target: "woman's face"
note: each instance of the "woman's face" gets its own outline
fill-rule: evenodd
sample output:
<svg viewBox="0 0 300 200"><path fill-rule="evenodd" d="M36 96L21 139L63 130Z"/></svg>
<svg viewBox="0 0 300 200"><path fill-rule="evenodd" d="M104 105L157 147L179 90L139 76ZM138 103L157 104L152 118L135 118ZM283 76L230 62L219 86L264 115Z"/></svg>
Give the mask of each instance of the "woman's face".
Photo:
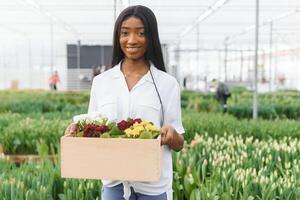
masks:
<svg viewBox="0 0 300 200"><path fill-rule="evenodd" d="M144 58L145 53L147 48L147 44L144 27L143 23L139 18L133 17L131 17L123 21L121 25L120 36L119 41L120 39L120 45L126 59L130 59L136 61Z"/></svg>

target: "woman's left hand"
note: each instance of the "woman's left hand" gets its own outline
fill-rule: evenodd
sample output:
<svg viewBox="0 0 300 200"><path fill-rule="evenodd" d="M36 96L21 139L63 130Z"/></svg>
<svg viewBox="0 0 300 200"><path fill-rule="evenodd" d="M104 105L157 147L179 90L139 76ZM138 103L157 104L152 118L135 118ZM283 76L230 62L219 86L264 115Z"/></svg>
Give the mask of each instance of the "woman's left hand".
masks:
<svg viewBox="0 0 300 200"><path fill-rule="evenodd" d="M182 135L177 133L175 129L171 126L170 125L166 125L161 128L161 145L167 145L172 149L176 151L180 151L183 147L184 139Z"/></svg>

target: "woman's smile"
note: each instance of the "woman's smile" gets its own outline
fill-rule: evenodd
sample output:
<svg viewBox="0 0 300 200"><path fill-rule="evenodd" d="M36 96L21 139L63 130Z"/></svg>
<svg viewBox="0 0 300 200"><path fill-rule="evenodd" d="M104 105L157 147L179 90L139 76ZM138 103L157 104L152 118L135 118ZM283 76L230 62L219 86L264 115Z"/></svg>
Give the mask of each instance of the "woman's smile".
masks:
<svg viewBox="0 0 300 200"><path fill-rule="evenodd" d="M119 42L120 40L120 46L124 54L125 58L125 59L136 60L134 61L140 60L144 60L144 56L146 51L147 45L147 41L145 35L144 25L142 21L138 18L134 17L130 17L124 21L121 26L120 35Z"/></svg>
<svg viewBox="0 0 300 200"><path fill-rule="evenodd" d="M130 53L137 53L140 49L142 47L126 47L126 51Z"/></svg>

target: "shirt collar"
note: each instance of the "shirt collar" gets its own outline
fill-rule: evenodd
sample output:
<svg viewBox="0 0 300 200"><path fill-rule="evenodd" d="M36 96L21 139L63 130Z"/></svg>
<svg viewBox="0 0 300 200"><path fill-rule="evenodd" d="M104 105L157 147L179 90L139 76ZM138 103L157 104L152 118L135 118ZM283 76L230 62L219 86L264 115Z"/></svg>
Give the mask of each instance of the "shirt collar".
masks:
<svg viewBox="0 0 300 200"><path fill-rule="evenodd" d="M120 67L120 63L122 62L120 62L115 66L113 68L113 77L115 78L119 78L123 75L122 74Z"/></svg>
<svg viewBox="0 0 300 200"><path fill-rule="evenodd" d="M124 75L123 74L121 70L121 62L123 61L120 62L115 66L113 70L114 70L113 77L116 78L120 78ZM158 70L151 61L150 63L150 69L152 73L154 80L156 80ZM149 70L145 75L144 78L147 81L153 83L153 81Z"/></svg>

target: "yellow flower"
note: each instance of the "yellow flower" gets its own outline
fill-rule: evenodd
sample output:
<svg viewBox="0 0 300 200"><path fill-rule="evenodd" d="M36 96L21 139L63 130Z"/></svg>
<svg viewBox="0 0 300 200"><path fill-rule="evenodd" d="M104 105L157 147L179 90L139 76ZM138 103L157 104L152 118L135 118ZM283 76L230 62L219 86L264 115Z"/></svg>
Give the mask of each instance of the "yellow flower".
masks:
<svg viewBox="0 0 300 200"><path fill-rule="evenodd" d="M125 130L124 131L127 136L132 138L133 137L139 137L143 131L148 131L152 133L153 134L155 132L159 132L159 129L154 126L153 123L152 123L148 121L143 121L140 123L136 122L129 128Z"/></svg>
<svg viewBox="0 0 300 200"><path fill-rule="evenodd" d="M144 126L148 124L150 124L150 122L148 121L143 121L140 123L139 124Z"/></svg>
<svg viewBox="0 0 300 200"><path fill-rule="evenodd" d="M133 127L142 127L144 125L141 123L135 122L133 125Z"/></svg>
<svg viewBox="0 0 300 200"><path fill-rule="evenodd" d="M142 126L137 126L139 127L134 127L134 131L135 130L140 133L140 132L144 131L144 127Z"/></svg>
<svg viewBox="0 0 300 200"><path fill-rule="evenodd" d="M137 129L133 129L129 128L124 131L127 136L130 137L137 137L141 134L140 133Z"/></svg>
<svg viewBox="0 0 300 200"><path fill-rule="evenodd" d="M156 132L160 130L158 129L153 125L149 123L149 124L146 125L145 128L148 132L149 131Z"/></svg>

